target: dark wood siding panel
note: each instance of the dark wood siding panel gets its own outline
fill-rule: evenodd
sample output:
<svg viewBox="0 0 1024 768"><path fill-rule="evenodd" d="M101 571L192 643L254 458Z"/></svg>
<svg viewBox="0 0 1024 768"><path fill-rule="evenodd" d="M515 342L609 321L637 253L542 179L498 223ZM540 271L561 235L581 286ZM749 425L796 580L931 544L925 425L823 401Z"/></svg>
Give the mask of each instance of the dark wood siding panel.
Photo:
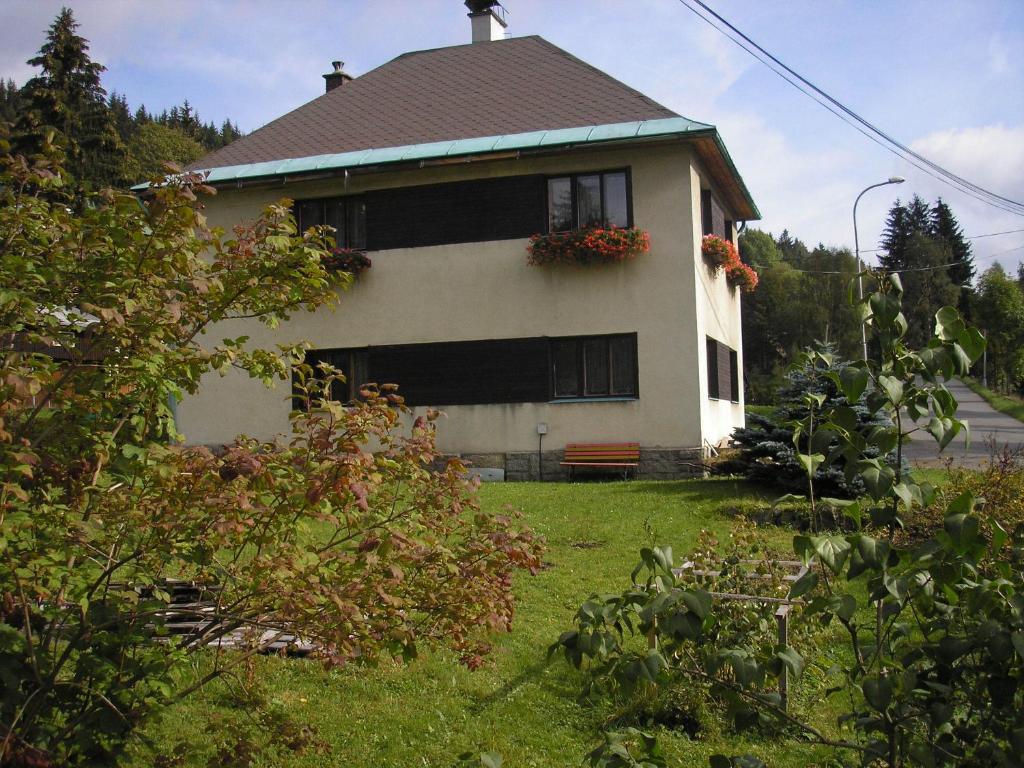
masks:
<svg viewBox="0 0 1024 768"><path fill-rule="evenodd" d="M712 230L714 234L725 239L729 239L725 229L725 212L714 196L712 194L712 202L711 206L712 216Z"/></svg>
<svg viewBox="0 0 1024 768"><path fill-rule="evenodd" d="M729 397L732 388L729 355L730 349L725 345L719 342L718 347L717 363L718 369L719 397L722 399Z"/></svg>
<svg viewBox="0 0 1024 768"><path fill-rule="evenodd" d="M730 399L734 402L739 402L740 398L740 383L738 369L738 353L734 350L728 349L730 377Z"/></svg>
<svg viewBox="0 0 1024 768"><path fill-rule="evenodd" d="M373 250L521 238L544 230L545 177L537 175L507 177L375 191L367 194L367 248Z"/></svg>
<svg viewBox="0 0 1024 768"><path fill-rule="evenodd" d="M368 352L368 374L371 380L381 383L396 383L409 405L454 405L545 401L549 399L548 340L541 338L389 346L370 348Z"/></svg>
<svg viewBox="0 0 1024 768"><path fill-rule="evenodd" d="M712 192L706 189L701 191L701 203L702 231L704 235L712 234L731 241L731 226L727 228L726 212Z"/></svg>

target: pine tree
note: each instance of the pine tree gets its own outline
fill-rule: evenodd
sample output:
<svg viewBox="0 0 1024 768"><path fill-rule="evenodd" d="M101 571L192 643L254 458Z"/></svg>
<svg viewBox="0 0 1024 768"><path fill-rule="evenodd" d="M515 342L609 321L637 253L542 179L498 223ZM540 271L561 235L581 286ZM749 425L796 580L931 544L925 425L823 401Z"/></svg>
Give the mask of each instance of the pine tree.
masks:
<svg viewBox="0 0 1024 768"><path fill-rule="evenodd" d="M796 268L804 268L809 258L810 253L806 246L801 240L793 238L788 232L789 231L784 229L777 242L778 248L782 255L782 259Z"/></svg>
<svg viewBox="0 0 1024 768"><path fill-rule="evenodd" d="M905 264L901 279L904 288L903 311L907 321L906 343L913 348L924 347L931 337L935 326L935 314L942 306L957 305L960 299L960 288L952 282L945 266L950 260L948 247L924 233L915 231L908 240L904 252Z"/></svg>
<svg viewBox="0 0 1024 768"><path fill-rule="evenodd" d="M956 285L964 287L970 286L975 275L971 244L965 239L962 229L950 208L940 197L931 212L931 224L930 229L932 236L948 247L954 264L949 269L950 278Z"/></svg>
<svg viewBox="0 0 1024 768"><path fill-rule="evenodd" d="M187 136L194 139L198 138L201 127L201 123L197 114L192 106L186 98L179 111L179 123L177 127Z"/></svg>
<svg viewBox="0 0 1024 768"><path fill-rule="evenodd" d="M116 184L121 178L124 150L106 102L106 94L100 83L100 75L106 68L90 59L88 41L76 33L78 26L70 9L64 7L48 31L47 38L38 55L27 62L43 71L27 82L22 91L25 107L15 127L15 147L18 152L31 153L38 151L47 128L56 129L66 145L68 171L80 181L103 185Z"/></svg>
<svg viewBox="0 0 1024 768"><path fill-rule="evenodd" d="M930 207L925 200L915 194L907 207L907 217L909 226L912 232L930 234L932 222L932 212Z"/></svg>
<svg viewBox="0 0 1024 768"><path fill-rule="evenodd" d="M889 212L880 245L886 251L879 257L879 261L884 270L893 271L901 269L905 266L905 254L906 244L913 230L910 224L907 207L898 198Z"/></svg>
<svg viewBox="0 0 1024 768"><path fill-rule="evenodd" d="M972 285L975 274L971 244L965 238L958 222L949 206L940 197L931 212L930 232L933 238L942 245L949 257L948 261L951 265L948 269L949 277L954 284L960 287L960 298L957 306L965 317L972 318L972 303L971 298L974 290Z"/></svg>
<svg viewBox="0 0 1024 768"><path fill-rule="evenodd" d="M122 142L127 142L134 134L136 130L136 125L128 105L127 97L115 92L111 94L108 105L114 125Z"/></svg>
<svg viewBox="0 0 1024 768"><path fill-rule="evenodd" d="M219 138L220 146L225 146L238 138L240 134L236 127L231 123L230 119L226 119L222 124Z"/></svg>
<svg viewBox="0 0 1024 768"><path fill-rule="evenodd" d="M13 79L0 80L0 122L4 122L14 124L23 107L19 88Z"/></svg>

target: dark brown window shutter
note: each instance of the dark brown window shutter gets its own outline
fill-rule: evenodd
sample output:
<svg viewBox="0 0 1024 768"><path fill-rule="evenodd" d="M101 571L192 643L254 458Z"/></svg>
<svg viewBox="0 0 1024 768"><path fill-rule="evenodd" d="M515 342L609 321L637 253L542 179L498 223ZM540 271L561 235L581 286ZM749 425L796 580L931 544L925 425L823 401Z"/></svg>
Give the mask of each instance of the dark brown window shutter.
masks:
<svg viewBox="0 0 1024 768"><path fill-rule="evenodd" d="M719 399L719 385L718 342L710 337L706 337L706 348L708 384L708 397L714 399Z"/></svg>

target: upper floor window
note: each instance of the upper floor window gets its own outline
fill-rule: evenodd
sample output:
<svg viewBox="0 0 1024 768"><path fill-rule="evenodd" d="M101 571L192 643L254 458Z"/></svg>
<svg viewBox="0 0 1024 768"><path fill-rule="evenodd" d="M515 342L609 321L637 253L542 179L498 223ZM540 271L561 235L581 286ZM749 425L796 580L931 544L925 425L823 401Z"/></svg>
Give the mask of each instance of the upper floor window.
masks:
<svg viewBox="0 0 1024 768"><path fill-rule="evenodd" d="M548 208L548 232L556 232L588 227L627 227L631 225L631 207L629 177L626 170L596 173L576 174L549 178L547 190Z"/></svg>
<svg viewBox="0 0 1024 768"><path fill-rule="evenodd" d="M335 229L334 238L339 248L367 249L366 232L366 206L362 197L341 197L300 200L295 203L295 213L299 233L317 225L328 225Z"/></svg>

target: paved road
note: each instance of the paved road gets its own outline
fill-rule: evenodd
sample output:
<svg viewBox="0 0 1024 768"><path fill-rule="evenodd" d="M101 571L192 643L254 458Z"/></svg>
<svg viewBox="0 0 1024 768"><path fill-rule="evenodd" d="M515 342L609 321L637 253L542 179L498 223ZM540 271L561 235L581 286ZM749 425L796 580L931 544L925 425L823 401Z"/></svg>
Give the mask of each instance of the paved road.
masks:
<svg viewBox="0 0 1024 768"><path fill-rule="evenodd" d="M937 444L928 434L915 434L914 439L904 450L908 460L913 464L925 466L942 464L946 458L952 458L957 465L976 467L989 460L993 447L1000 453L1005 447L1012 450L1024 448L1024 424L1011 417L994 410L984 400L958 381L952 381L947 385L959 404L958 417L970 424L970 444L968 448L961 433L940 455Z"/></svg>

